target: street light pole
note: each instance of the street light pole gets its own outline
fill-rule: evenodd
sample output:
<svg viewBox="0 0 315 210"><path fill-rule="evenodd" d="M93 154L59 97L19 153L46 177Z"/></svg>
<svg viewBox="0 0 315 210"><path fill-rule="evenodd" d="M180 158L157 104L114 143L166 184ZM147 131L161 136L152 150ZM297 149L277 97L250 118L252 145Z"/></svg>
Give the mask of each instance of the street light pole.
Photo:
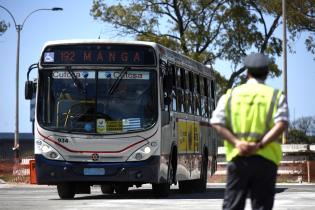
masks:
<svg viewBox="0 0 315 210"><path fill-rule="evenodd" d="M283 41L282 45L283 53L283 86L284 84L283 90L287 101L288 101L287 78L287 45L286 24L286 0L282 0L282 10L283 28ZM282 143L285 144L287 143L288 135L288 131L287 128L283 134Z"/></svg>
<svg viewBox="0 0 315 210"><path fill-rule="evenodd" d="M19 142L19 70L20 50L20 34L27 19L34 13L38 11L48 10L51 11L61 11L64 9L57 7L56 7L49 9L44 9L46 8L41 9L37 9L28 14L22 23L23 24L17 24L17 23L14 17L10 11L6 8L5 7L0 5L0 8L4 9L10 16L12 19L14 23L17 33L17 42L16 63L16 88L15 97L16 95L15 102L16 102L15 107L15 127L14 144L13 148L14 154L14 160L16 164L20 161Z"/></svg>
<svg viewBox="0 0 315 210"><path fill-rule="evenodd" d="M20 33L22 29L22 26L20 25L16 25L17 35L17 43L16 62L16 91L15 95L16 97L15 102L16 100L15 113L15 125L14 144L13 149L14 153L14 157L15 163L18 163L20 159L19 148L19 70L20 44Z"/></svg>

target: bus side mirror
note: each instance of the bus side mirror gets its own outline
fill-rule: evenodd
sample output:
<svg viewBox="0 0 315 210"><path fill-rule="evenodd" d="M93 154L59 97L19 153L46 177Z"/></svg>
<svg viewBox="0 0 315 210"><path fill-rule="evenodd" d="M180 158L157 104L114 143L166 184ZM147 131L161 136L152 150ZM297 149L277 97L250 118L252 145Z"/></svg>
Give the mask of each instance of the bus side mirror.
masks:
<svg viewBox="0 0 315 210"><path fill-rule="evenodd" d="M32 99L34 90L34 83L31 81L26 81L25 84L25 99L28 100Z"/></svg>

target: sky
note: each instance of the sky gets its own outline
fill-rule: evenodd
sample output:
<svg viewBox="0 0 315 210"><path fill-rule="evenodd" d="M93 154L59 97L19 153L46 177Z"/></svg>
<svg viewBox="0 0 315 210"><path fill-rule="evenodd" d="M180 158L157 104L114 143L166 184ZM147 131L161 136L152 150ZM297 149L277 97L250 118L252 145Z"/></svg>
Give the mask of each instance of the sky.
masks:
<svg viewBox="0 0 315 210"><path fill-rule="evenodd" d="M27 19L21 32L20 52L19 105L19 132L31 132L30 111L30 101L24 99L24 86L26 79L26 74L29 66L34 63L37 63L43 46L46 41L54 40L73 39L95 39L99 37L106 39L133 40L133 37L123 37L116 34L114 28L110 25L93 19L90 13L93 1L88 0L0 0L0 5L8 9L12 13L18 25L22 23L29 13L37 9L45 8L62 7L64 11L39 11L33 14ZM301 36L293 45L295 53L288 53L288 100L291 120L297 119L304 116L315 116L315 62L313 59L315 56L306 51L304 43L305 36ZM0 8L0 19L10 23L11 26L0 38L0 132L15 132L15 89L16 79L15 75L16 67L17 33L12 19L6 11ZM231 73L231 65L223 61L218 61L214 67L228 78ZM267 84L279 89L283 89L283 77L273 79L268 79ZM282 57L278 57L275 62L282 68ZM36 77L35 69L30 76L31 79ZM281 26L277 32L281 38Z"/></svg>

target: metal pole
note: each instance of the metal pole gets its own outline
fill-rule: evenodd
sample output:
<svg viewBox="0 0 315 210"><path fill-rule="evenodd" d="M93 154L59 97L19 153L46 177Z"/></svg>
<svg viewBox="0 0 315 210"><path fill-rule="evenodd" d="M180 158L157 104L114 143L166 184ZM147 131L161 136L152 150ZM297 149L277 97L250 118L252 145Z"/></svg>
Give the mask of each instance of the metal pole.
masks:
<svg viewBox="0 0 315 210"><path fill-rule="evenodd" d="M22 29L22 26L20 25L16 25L17 35L17 44L16 63L16 94L15 115L15 128L14 147L13 146L14 154L14 161L15 163L19 163L20 159L19 146L19 66L20 48L20 33Z"/></svg>
<svg viewBox="0 0 315 210"><path fill-rule="evenodd" d="M287 83L287 44L286 25L286 0L282 0L282 8L283 26L283 40L282 44L283 54L283 83L284 87L283 88L284 94L286 98L287 102L288 102ZM287 128L283 135L282 139L282 143L285 144L287 143L288 135L288 131Z"/></svg>

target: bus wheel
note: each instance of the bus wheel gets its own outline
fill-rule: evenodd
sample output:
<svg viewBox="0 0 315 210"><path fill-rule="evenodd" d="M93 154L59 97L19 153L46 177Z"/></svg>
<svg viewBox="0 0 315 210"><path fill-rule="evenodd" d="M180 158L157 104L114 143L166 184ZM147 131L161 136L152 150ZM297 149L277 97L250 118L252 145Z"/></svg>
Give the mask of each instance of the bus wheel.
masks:
<svg viewBox="0 0 315 210"><path fill-rule="evenodd" d="M193 184L194 180L188 180L184 181L180 181L178 182L179 188L179 192L182 193L192 193L193 191Z"/></svg>
<svg viewBox="0 0 315 210"><path fill-rule="evenodd" d="M170 192L170 184L168 183L160 183L158 184L152 184L153 194L154 192L155 197L160 198L164 198L169 196Z"/></svg>
<svg viewBox="0 0 315 210"><path fill-rule="evenodd" d="M115 186L115 190L116 194L124 194L128 192L128 188L129 188L128 184L116 184Z"/></svg>
<svg viewBox="0 0 315 210"><path fill-rule="evenodd" d="M207 155L204 155L203 162L202 160L202 165L200 179L198 179L193 182L195 182L194 184L194 188L196 192L206 192L207 188L207 174L208 160Z"/></svg>
<svg viewBox="0 0 315 210"><path fill-rule="evenodd" d="M75 195L75 186L74 184L66 183L60 183L62 184L58 184L57 187L58 194L61 199L73 199Z"/></svg>
<svg viewBox="0 0 315 210"><path fill-rule="evenodd" d="M114 192L114 186L111 184L104 184L106 185L101 185L101 190L103 194L113 194Z"/></svg>

